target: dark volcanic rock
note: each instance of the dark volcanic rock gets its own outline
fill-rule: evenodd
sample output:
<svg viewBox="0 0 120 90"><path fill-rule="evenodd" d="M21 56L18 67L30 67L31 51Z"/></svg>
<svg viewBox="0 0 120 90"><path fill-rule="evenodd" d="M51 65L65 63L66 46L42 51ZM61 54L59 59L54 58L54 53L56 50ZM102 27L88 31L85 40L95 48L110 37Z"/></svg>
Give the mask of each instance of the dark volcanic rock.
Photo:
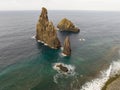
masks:
<svg viewBox="0 0 120 90"><path fill-rule="evenodd" d="M67 36L65 39L63 49L63 54L69 56L71 55L71 50L69 37Z"/></svg>
<svg viewBox="0 0 120 90"><path fill-rule="evenodd" d="M36 27L36 39L40 41L45 43L46 44L50 47L56 49L61 47L60 42L57 36L56 30L52 22L49 21L47 13L47 9L43 7L42 10L41 14L39 18L39 20Z"/></svg>
<svg viewBox="0 0 120 90"><path fill-rule="evenodd" d="M69 71L67 67L66 67L61 64L60 64L55 67L59 67L61 71L66 72L68 72Z"/></svg>
<svg viewBox="0 0 120 90"><path fill-rule="evenodd" d="M59 30L64 31L79 32L80 30L80 29L76 27L75 26L71 21L65 18L63 19L58 23L57 28L59 28Z"/></svg>

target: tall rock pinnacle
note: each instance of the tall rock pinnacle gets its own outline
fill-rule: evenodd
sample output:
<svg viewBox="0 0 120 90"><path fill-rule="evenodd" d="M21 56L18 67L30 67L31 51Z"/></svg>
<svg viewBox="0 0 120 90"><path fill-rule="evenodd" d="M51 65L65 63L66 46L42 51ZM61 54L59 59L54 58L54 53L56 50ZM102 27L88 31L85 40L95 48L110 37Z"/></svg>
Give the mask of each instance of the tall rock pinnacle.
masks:
<svg viewBox="0 0 120 90"><path fill-rule="evenodd" d="M47 13L48 15L47 10L47 9L43 7L41 13L40 18L39 16L39 20L36 27L36 38L37 40L42 42L49 46L51 48L57 49L61 47L60 41L59 40L57 36L56 30L52 22L50 21L49 21L48 17Z"/></svg>
<svg viewBox="0 0 120 90"><path fill-rule="evenodd" d="M67 36L65 39L63 48L63 52L62 53L67 56L70 56L71 54L71 49L69 37Z"/></svg>

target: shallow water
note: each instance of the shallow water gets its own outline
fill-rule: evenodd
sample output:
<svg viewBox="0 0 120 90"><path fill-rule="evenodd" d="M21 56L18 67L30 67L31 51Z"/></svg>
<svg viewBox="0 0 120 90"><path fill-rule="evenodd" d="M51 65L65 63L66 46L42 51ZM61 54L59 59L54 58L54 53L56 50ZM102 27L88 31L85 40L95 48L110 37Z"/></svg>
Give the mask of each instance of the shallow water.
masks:
<svg viewBox="0 0 120 90"><path fill-rule="evenodd" d="M86 11L49 11L49 19L53 21L55 26L63 17L67 17L73 21L81 30L81 32L77 34L70 33L66 33L57 31L59 38L62 44L64 39L68 34L70 37L72 51L72 55L69 57L63 57L61 54L61 50L54 50L40 43L37 43L35 39L33 39L33 35L35 35L35 28L40 12L40 11L15 11L11 12L0 12L0 90L56 90L80 90L80 88L87 90L92 90L88 87L90 85L96 90L101 87L101 84L94 88L95 84L90 80L100 79L98 83L101 82L103 78L98 78L105 74L101 74L101 72L106 70L109 71L108 69L113 62L120 59L119 49L120 51L120 19L119 21L120 16L120 12L108 12ZM75 74L71 76L61 75L55 70L53 68L54 63L63 63L67 65L75 66ZM57 76L57 83L54 81ZM111 71L118 71L115 69ZM119 63L119 61L115 63ZM89 85L85 86L87 84ZM120 67L115 67L118 68Z"/></svg>

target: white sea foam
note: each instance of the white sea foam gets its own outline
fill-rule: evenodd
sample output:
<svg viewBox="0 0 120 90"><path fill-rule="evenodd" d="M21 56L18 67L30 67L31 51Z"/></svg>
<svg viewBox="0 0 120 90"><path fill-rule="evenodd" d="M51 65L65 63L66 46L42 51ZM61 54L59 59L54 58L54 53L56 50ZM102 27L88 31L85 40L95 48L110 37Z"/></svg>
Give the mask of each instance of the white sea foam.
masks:
<svg viewBox="0 0 120 90"><path fill-rule="evenodd" d="M120 60L116 61L115 60L112 64L112 69L111 70L110 77L112 77L118 74L119 76L120 72Z"/></svg>
<svg viewBox="0 0 120 90"><path fill-rule="evenodd" d="M35 35L31 37L33 38L31 39L36 39L36 35Z"/></svg>
<svg viewBox="0 0 120 90"><path fill-rule="evenodd" d="M60 54L64 57L68 56L66 54L62 53Z"/></svg>
<svg viewBox="0 0 120 90"><path fill-rule="evenodd" d="M67 55L63 53L61 53L61 56L66 57ZM63 51L63 47L61 47L62 52Z"/></svg>
<svg viewBox="0 0 120 90"><path fill-rule="evenodd" d="M71 65L69 65L62 63L56 63L53 65L53 69L56 70L57 70L58 73L69 75L74 75L75 74L74 69L75 71L75 67ZM68 72L62 72L58 66L57 68L58 64L59 66L60 64L68 69Z"/></svg>
<svg viewBox="0 0 120 90"><path fill-rule="evenodd" d="M55 74L53 78L55 83L58 83L57 79L61 78L62 76L64 78L65 77L74 76L75 74L75 67L73 65L69 65L62 63L56 63L53 65L53 69L57 71L58 73L56 75ZM59 67L56 66L60 65L60 64L68 69L68 72L66 72L62 71ZM65 75L66 76L64 76L64 75Z"/></svg>
<svg viewBox="0 0 120 90"><path fill-rule="evenodd" d="M48 46L48 44L46 43L43 44L46 46Z"/></svg>
<svg viewBox="0 0 120 90"><path fill-rule="evenodd" d="M42 42L39 40L37 40L37 42Z"/></svg>
<svg viewBox="0 0 120 90"><path fill-rule="evenodd" d="M82 41L81 37L79 40Z"/></svg>
<svg viewBox="0 0 120 90"><path fill-rule="evenodd" d="M47 44L40 40L37 40L37 42L43 43L44 45L48 45Z"/></svg>
<svg viewBox="0 0 120 90"><path fill-rule="evenodd" d="M42 40L41 43L44 43Z"/></svg>
<svg viewBox="0 0 120 90"><path fill-rule="evenodd" d="M83 38L78 39L81 41L85 41L85 39Z"/></svg>
<svg viewBox="0 0 120 90"><path fill-rule="evenodd" d="M85 41L84 37L82 40Z"/></svg>
<svg viewBox="0 0 120 90"><path fill-rule="evenodd" d="M44 41L38 40L36 41L42 43L46 46L50 46L48 44L43 42ZM50 47L53 49L57 49L58 48Z"/></svg>
<svg viewBox="0 0 120 90"><path fill-rule="evenodd" d="M101 72L101 76L100 74L99 78L97 78L91 81L84 84L80 90L101 90L104 85L106 82L110 77L114 77L116 74L120 74L120 60L116 61L113 61L107 70Z"/></svg>
<svg viewBox="0 0 120 90"><path fill-rule="evenodd" d="M61 50L63 50L63 47L61 47Z"/></svg>

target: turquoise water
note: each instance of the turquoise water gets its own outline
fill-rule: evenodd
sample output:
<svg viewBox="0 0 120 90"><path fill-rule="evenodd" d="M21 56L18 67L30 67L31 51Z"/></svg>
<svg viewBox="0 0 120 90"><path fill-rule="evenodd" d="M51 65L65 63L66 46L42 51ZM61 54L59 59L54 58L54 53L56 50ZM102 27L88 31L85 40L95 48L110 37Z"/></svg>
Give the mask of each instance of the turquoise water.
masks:
<svg viewBox="0 0 120 90"><path fill-rule="evenodd" d="M50 48L40 43L37 43L35 39L32 38L33 35L35 35L35 26L39 16L40 12L38 11L16 11L14 12L0 12L0 68L0 90L79 90L86 83L96 78L100 75L100 72L108 68L112 61L117 61L120 57L119 53L120 43L120 19L119 21L120 16L120 12L108 12L86 11L49 11L49 19L53 21L55 26L63 17L67 17L73 21L81 30L81 32L77 34L56 31L60 40L62 44L65 37L68 35L70 36L72 55L69 57L63 57L61 54L61 49L57 50L50 49ZM75 75L63 75L52 68L55 63L62 63L75 67ZM84 39L86 41L81 41L80 39Z"/></svg>

